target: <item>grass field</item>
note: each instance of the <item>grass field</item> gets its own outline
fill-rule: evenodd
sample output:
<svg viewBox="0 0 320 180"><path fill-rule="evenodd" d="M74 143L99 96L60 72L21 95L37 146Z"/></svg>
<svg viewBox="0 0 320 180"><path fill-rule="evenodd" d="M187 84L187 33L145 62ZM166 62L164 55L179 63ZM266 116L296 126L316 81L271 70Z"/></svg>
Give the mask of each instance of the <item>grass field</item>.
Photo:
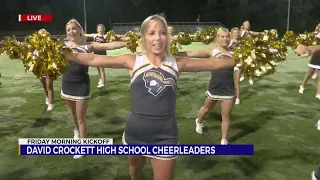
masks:
<svg viewBox="0 0 320 180"><path fill-rule="evenodd" d="M319 117L319 101L315 97L315 80L310 80L303 95L298 93L299 86L306 71L308 59L302 59L290 52L287 61L282 63L275 74L259 79L255 79L255 83L252 87L244 80L241 85L241 104L233 108L230 136L230 142L234 144L255 144L255 155L250 157L244 156L179 157L175 180L301 180L310 179L310 172L319 165L319 133L314 126ZM18 156L17 142L18 138L36 137L55 138L61 137L66 138L73 138L73 126L64 102L60 96L61 78L54 82L55 96L55 110L48 114L44 101L45 97L39 82L32 73L25 73L21 62L14 60L10 60L5 56L0 56L0 69L2 86L0 92L0 180L9 180L120 180L129 179L127 158L118 156L107 157L93 156L75 160L71 156L51 157L26 157ZM87 117L90 137L114 138L115 143L121 143L121 138L130 108L129 99L129 78L127 70L117 70L107 69L107 85L106 90L100 90L96 88L98 80L96 68L90 68L92 96L89 105ZM210 72L203 72L199 73L184 73L180 76L177 106L177 119L180 137L180 143L219 143L221 134L220 129L220 105L216 106L206 118L207 128L203 135L196 134L194 121L200 108L204 101L204 94L210 78ZM149 162L144 170L142 180L152 179L152 170ZM183 48L195 50L210 47L201 44L195 44ZM128 51L121 48L108 54L120 54Z"/></svg>

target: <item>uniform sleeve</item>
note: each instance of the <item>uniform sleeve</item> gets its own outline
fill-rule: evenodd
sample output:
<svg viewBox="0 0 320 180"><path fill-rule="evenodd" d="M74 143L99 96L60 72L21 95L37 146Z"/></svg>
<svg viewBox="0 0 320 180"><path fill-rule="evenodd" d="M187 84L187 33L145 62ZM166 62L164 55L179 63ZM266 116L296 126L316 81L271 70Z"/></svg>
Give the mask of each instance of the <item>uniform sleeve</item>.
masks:
<svg viewBox="0 0 320 180"><path fill-rule="evenodd" d="M213 49L212 52L212 57L216 57L220 54L221 54L219 50L217 49Z"/></svg>

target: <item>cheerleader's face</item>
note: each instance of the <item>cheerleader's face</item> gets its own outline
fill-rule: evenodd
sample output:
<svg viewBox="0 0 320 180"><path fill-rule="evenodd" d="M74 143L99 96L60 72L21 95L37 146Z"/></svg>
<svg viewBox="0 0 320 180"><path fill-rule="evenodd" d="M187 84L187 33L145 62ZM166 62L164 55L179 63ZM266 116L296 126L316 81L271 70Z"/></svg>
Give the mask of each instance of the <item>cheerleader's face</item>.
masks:
<svg viewBox="0 0 320 180"><path fill-rule="evenodd" d="M242 25L244 25L244 29L246 30L250 30L250 23L248 22L246 22Z"/></svg>
<svg viewBox="0 0 320 180"><path fill-rule="evenodd" d="M163 55L165 52L168 41L167 29L163 23L159 21L151 21L150 23L144 39L147 52L154 53L152 54L159 55Z"/></svg>
<svg viewBox="0 0 320 180"><path fill-rule="evenodd" d="M234 31L233 29L232 36L234 39L238 39L240 36L240 31L237 29L235 29Z"/></svg>
<svg viewBox="0 0 320 180"><path fill-rule="evenodd" d="M174 32L172 28L169 28L168 31L169 35L171 35L172 36Z"/></svg>
<svg viewBox="0 0 320 180"><path fill-rule="evenodd" d="M97 32L100 34L104 34L104 28L102 26L98 26L97 28Z"/></svg>
<svg viewBox="0 0 320 180"><path fill-rule="evenodd" d="M230 33L228 32L222 31L218 36L218 42L220 46L225 48L229 46L230 42Z"/></svg>
<svg viewBox="0 0 320 180"><path fill-rule="evenodd" d="M81 33L81 29L76 25L78 24L72 23L68 24L67 23L66 29L67 39L70 41L75 41L79 40L81 36L80 37Z"/></svg>

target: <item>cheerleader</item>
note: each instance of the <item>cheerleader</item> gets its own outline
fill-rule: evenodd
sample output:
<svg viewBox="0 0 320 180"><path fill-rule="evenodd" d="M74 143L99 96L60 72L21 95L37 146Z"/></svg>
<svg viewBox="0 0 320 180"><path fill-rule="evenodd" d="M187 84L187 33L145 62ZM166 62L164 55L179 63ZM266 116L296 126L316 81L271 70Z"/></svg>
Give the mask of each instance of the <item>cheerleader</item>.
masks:
<svg viewBox="0 0 320 180"><path fill-rule="evenodd" d="M316 27L314 32L316 36L316 40L317 38L319 42L320 40L320 22ZM316 79L317 77L318 70L315 70L314 75L313 73L312 79Z"/></svg>
<svg viewBox="0 0 320 180"><path fill-rule="evenodd" d="M47 104L47 111L52 111L54 107L54 96L53 83L53 79L50 77L46 75L40 78L40 82L44 90L45 96L46 96L45 101L46 106ZM49 35L51 34L44 29L41 29L37 32L40 34L45 34ZM36 51L33 53L37 55L37 52Z"/></svg>
<svg viewBox="0 0 320 180"><path fill-rule="evenodd" d="M310 60L308 65L308 69L306 74L303 80L302 85L300 85L299 92L299 93L303 94L304 92L306 83L307 83L311 76L312 76L312 79L316 79L317 76L319 72L320 66L320 52L316 52L318 53L312 53L312 56ZM320 25L319 23L315 29L314 33L316 34L316 39L317 37L320 41ZM317 89L316 98L320 99L320 80L318 80L317 87ZM306 56L304 55L303 55L301 56Z"/></svg>
<svg viewBox="0 0 320 180"><path fill-rule="evenodd" d="M175 118L177 82L180 72L188 72L209 71L222 68L234 68L234 58L211 58L204 60L194 60L187 58L176 58L170 56L170 39L166 21L162 16L154 15L145 19L141 26L141 48L144 55L137 55L131 54L116 56L102 56L91 54L81 54L71 53L67 56L69 60L85 65L90 66L112 68L124 68L128 69L131 79L130 94L131 92L131 112L128 119L123 137L123 143L131 145L166 144L178 144L178 126ZM154 174L154 180L173 180L177 156L175 155L164 156L158 155L148 155L138 156L128 156L131 180L139 180L141 171L146 162L146 157L151 158L151 162Z"/></svg>
<svg viewBox="0 0 320 180"><path fill-rule="evenodd" d="M198 114L198 118L196 120L196 130L199 134L203 134L203 125L202 123L205 116L216 104L219 101L221 101L221 110L222 122L221 126L222 136L221 145L227 145L228 143L227 139L229 128L231 112L233 106L233 102L235 97L234 72L234 68L227 68L225 69L215 70L211 71L211 79L209 84L208 89L205 94L206 96L204 105L201 108ZM217 32L217 35L214 42L217 48L201 51L190 51L184 52L185 55L193 57L206 57L210 56L218 58L223 57L228 57L233 58L229 48L230 42L230 32L226 29L222 29Z"/></svg>
<svg viewBox="0 0 320 180"><path fill-rule="evenodd" d="M174 35L175 30L174 29L172 26L168 26L168 30L170 38L175 41L179 38L178 37L177 35Z"/></svg>
<svg viewBox="0 0 320 180"><path fill-rule="evenodd" d="M62 85L61 96L66 102L68 109L72 115L75 127L74 132L74 138L87 138L87 131L86 114L88 106L88 101L90 97L90 80L88 72L88 66L82 65L74 62L70 62L68 68L64 73L62 79ZM84 35L84 31L78 21L72 18L66 25L66 32L68 41L67 46L71 48L73 52L78 53L89 53L93 52L110 50L125 47L127 43L121 42L105 43L101 43L93 42L89 44L86 44L86 40ZM73 159L77 159L83 157L82 155L75 155Z"/></svg>
<svg viewBox="0 0 320 180"><path fill-rule="evenodd" d="M244 21L242 27L243 25L243 28L241 32L241 37L244 37L245 35L256 36L260 34L260 32L257 32L251 31L251 26L249 21Z"/></svg>
<svg viewBox="0 0 320 180"><path fill-rule="evenodd" d="M102 24L98 24L96 27L96 29L97 33L91 34L85 34L85 37L88 37L93 38L94 42L103 43L106 41L106 37L107 35L105 33L105 26ZM97 88L103 88L105 83L106 76L104 68L100 67L97 67L98 72L99 76L99 80L98 83ZM107 54L105 50L101 51L94 52L94 54L104 55L108 55Z"/></svg>
<svg viewBox="0 0 320 180"><path fill-rule="evenodd" d="M236 97L235 103L236 105L240 104L240 86L241 70L237 67L234 68L235 72L235 81ZM238 42L240 38L240 32L239 28L235 27L231 29L231 35L230 33L231 41L230 39L229 49L232 50Z"/></svg>
<svg viewBox="0 0 320 180"><path fill-rule="evenodd" d="M252 36L256 36L260 34L261 33L257 32L251 31L251 26L249 21L244 21L242 27L242 29L240 37L242 38L246 36L247 35ZM248 81L250 85L253 85L254 83L253 79L250 77ZM244 76L241 76L240 79L240 81L243 81L244 80Z"/></svg>

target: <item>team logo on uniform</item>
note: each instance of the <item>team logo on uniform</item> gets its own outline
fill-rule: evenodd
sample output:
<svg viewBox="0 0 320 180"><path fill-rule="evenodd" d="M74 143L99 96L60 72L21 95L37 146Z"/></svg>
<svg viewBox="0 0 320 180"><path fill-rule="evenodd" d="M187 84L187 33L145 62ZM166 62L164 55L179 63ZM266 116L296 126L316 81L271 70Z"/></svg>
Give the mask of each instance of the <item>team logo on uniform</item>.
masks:
<svg viewBox="0 0 320 180"><path fill-rule="evenodd" d="M143 79L145 82L145 86L148 90L148 92L155 96L159 95L166 87L170 87L174 89L176 84L174 79L170 78L168 78L166 79L161 73L157 71L150 70L144 73Z"/></svg>
<svg viewBox="0 0 320 180"><path fill-rule="evenodd" d="M96 42L103 43L105 42L105 38L102 36L96 36L95 39Z"/></svg>

